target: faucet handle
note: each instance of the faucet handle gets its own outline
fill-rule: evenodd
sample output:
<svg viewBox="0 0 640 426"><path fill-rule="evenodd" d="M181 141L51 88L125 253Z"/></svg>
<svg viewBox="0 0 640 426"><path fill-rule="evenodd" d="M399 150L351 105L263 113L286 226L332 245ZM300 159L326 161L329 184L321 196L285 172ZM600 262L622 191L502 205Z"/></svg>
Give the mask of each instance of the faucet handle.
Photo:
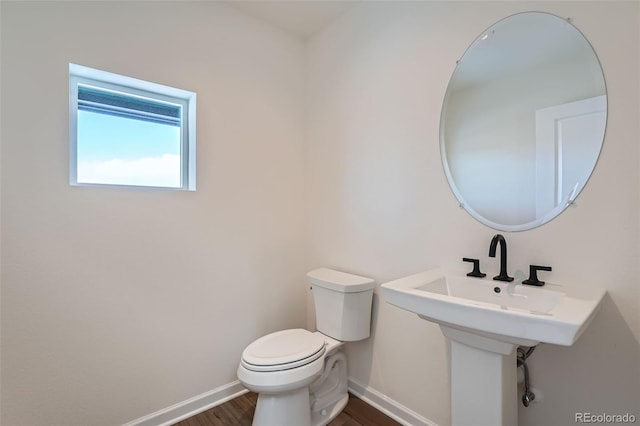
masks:
<svg viewBox="0 0 640 426"><path fill-rule="evenodd" d="M537 276L537 271L552 271L552 267L546 266L530 265L530 274L528 279L523 281L521 284L538 286L542 286L546 283L544 281L540 281Z"/></svg>
<svg viewBox="0 0 640 426"><path fill-rule="evenodd" d="M469 258L464 257L462 260L466 262L472 262L474 266L473 267L473 271L466 274L467 276L474 277L482 278L486 276L486 274L481 272L480 273L479 264L479 259L475 259Z"/></svg>

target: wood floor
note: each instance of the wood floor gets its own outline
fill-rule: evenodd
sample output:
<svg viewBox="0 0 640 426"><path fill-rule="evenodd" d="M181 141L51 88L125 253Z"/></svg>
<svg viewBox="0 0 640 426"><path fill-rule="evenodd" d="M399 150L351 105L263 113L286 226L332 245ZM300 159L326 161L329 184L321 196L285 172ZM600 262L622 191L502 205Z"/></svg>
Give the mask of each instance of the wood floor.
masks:
<svg viewBox="0 0 640 426"><path fill-rule="evenodd" d="M257 399L257 394L249 392L216 407L175 424L174 426L250 426L253 418L253 414ZM356 397L350 394L348 404L345 408L328 426L395 426L400 424L362 401Z"/></svg>

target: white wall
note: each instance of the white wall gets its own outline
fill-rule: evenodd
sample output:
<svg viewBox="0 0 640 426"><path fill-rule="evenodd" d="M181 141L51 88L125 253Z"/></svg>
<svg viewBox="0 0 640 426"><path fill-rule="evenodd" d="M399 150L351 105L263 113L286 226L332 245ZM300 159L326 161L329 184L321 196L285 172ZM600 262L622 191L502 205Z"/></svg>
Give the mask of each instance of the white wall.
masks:
<svg viewBox="0 0 640 426"><path fill-rule="evenodd" d="M634 413L640 419L637 404L640 393L640 316L638 197L640 193L638 166L639 67L638 2L398 2L362 3L311 40L308 48L309 86L309 165L312 262L374 277L380 283L439 265L465 270L461 257L480 257L485 272L497 271L497 261L487 257L489 242L495 232L478 223L457 205L444 176L439 153L439 118L443 97L455 62L483 29L509 14L530 10L546 11L570 18L592 43L603 65L608 88L609 118L603 151L592 178L574 206L548 224L531 231L505 234L509 245L509 270L521 277L532 263L554 266L547 280L578 286L604 286L609 293L596 320L573 347L540 345L531 359L532 383L544 393L544 401L519 412L521 425L574 425L574 412ZM447 343L436 326L376 299L372 339L349 347L350 374L354 379L377 390L442 426L449 423L449 372Z"/></svg>
<svg viewBox="0 0 640 426"><path fill-rule="evenodd" d="M217 2L2 2L2 236L2 425L119 425L236 380L235 371L242 349L256 337L277 329L305 325L305 266L306 226L304 221L303 136L304 43ZM68 181L68 66L71 62L193 91L198 94L197 153L197 192L132 189L70 187Z"/></svg>

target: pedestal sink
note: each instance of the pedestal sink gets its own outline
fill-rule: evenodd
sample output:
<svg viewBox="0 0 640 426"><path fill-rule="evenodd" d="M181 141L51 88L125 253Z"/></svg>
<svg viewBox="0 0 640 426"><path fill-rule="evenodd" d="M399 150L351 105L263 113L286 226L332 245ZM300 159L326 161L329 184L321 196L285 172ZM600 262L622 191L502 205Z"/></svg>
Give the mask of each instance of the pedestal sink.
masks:
<svg viewBox="0 0 640 426"><path fill-rule="evenodd" d="M451 341L451 390L452 422L453 426L512 426L517 425L517 397L516 350L518 345L529 346L545 343L569 346L573 344L593 319L606 291L580 288L575 290L548 283L543 287L536 287L444 273L441 269L437 268L386 283L381 286L382 296L388 303L417 314L420 318L437 323L446 337Z"/></svg>

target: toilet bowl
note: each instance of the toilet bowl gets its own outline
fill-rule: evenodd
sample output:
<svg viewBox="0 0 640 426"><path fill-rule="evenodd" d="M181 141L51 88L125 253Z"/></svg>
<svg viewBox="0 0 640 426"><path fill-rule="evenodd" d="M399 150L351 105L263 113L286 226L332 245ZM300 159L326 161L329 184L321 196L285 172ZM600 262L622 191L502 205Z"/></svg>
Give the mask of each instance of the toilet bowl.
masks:
<svg viewBox="0 0 640 426"><path fill-rule="evenodd" d="M346 356L341 349L344 341L362 340L369 337L372 293L375 283L370 279L321 267L307 274L314 293L318 331L312 332L302 329L292 329L274 332L256 340L243 351L237 373L239 381L248 389L259 394L253 421L253 426L324 426L341 412L348 402Z"/></svg>

